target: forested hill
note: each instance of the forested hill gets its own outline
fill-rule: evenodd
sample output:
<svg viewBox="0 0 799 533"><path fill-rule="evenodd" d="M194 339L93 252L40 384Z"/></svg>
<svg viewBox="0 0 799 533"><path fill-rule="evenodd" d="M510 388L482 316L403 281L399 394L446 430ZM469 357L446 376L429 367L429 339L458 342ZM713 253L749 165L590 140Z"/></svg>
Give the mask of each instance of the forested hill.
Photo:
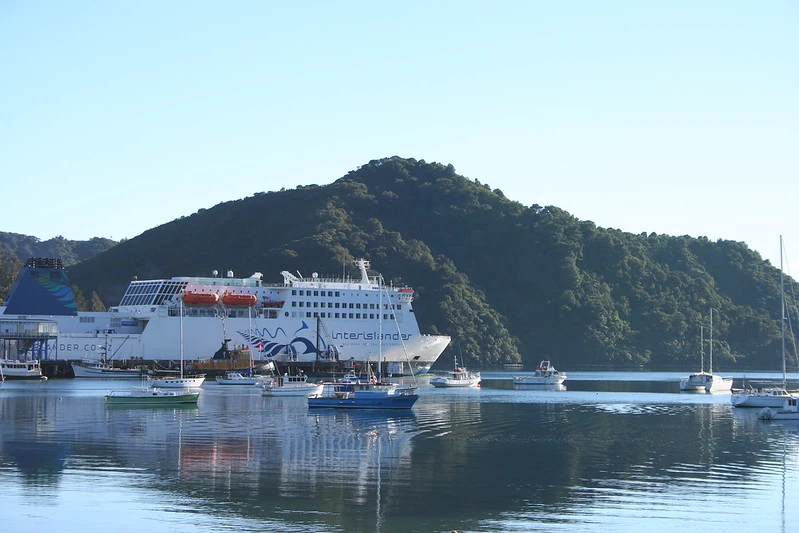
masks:
<svg viewBox="0 0 799 533"><path fill-rule="evenodd" d="M71 279L87 294L95 290L108 305L117 303L130 278L208 275L214 269L247 276L259 270L267 281L279 282L281 270L334 275L362 256L387 278L408 283L416 289L415 311L424 332L450 334L454 341L442 358L450 362L453 351L473 366L551 358L560 369L593 365L645 365L651 368L699 369L700 324L708 340L708 312L714 308L714 370L781 369L779 314L780 304L779 271L742 243L650 234L637 235L598 227L555 207L525 206L506 198L501 191L457 175L452 166L395 157L372 161L329 185L265 193L215 206L150 230L70 269Z"/></svg>
<svg viewBox="0 0 799 533"><path fill-rule="evenodd" d="M86 241L69 240L61 236L55 237L43 241L36 237L14 233L0 231L0 260L5 263L16 261L24 262L29 257L59 257L65 266L70 266L89 258L93 257L114 246L117 242L109 239L96 237Z"/></svg>

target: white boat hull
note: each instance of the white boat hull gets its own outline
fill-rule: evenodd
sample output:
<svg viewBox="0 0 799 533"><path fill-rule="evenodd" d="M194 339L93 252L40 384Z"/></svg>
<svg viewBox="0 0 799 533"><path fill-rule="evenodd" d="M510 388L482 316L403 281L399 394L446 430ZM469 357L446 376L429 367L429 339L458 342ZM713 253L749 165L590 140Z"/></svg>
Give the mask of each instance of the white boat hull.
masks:
<svg viewBox="0 0 799 533"><path fill-rule="evenodd" d="M180 404L197 404L200 392L179 391L169 390L167 391L156 388L144 388L137 388L126 392L118 391L112 392L105 396L106 403L110 405L141 406L173 405Z"/></svg>
<svg viewBox="0 0 799 533"><path fill-rule="evenodd" d="M236 372L216 377L216 383L220 385L229 386L252 386L262 384L264 380L259 376L246 376Z"/></svg>
<svg viewBox="0 0 799 533"><path fill-rule="evenodd" d="M561 385L567 379L566 375L562 374L557 376L544 377L534 376L514 376L514 385Z"/></svg>
<svg viewBox="0 0 799 533"><path fill-rule="evenodd" d="M175 377L153 378L151 380L151 386L156 388L177 389L198 388L202 386L205 380L205 375L200 376L190 377Z"/></svg>
<svg viewBox="0 0 799 533"><path fill-rule="evenodd" d="M430 378L430 384L438 388L454 388L477 387L480 383L481 379L479 375L463 378L437 377Z"/></svg>
<svg viewBox="0 0 799 533"><path fill-rule="evenodd" d="M322 384L305 384L307 385L285 386L265 386L263 390L263 396L281 397L286 396L307 396L313 394L317 394L321 392L322 388Z"/></svg>
<svg viewBox="0 0 799 533"><path fill-rule="evenodd" d="M42 373L39 360L24 360L24 361L8 359L0 359L0 376L5 379L24 380L37 380L48 379Z"/></svg>
<svg viewBox="0 0 799 533"><path fill-rule="evenodd" d="M764 388L766 389L735 391L731 396L731 404L736 407L764 408L766 407L780 409L785 405L785 401L791 397L784 389L778 388Z"/></svg>
<svg viewBox="0 0 799 533"><path fill-rule="evenodd" d="M733 379L729 377L724 377L706 372L701 372L689 375L687 378L682 378L679 384L680 390L684 392L694 392L717 393L730 392L732 388Z"/></svg>
<svg viewBox="0 0 799 533"><path fill-rule="evenodd" d="M785 401L782 409L773 409L767 406L757 413L757 417L762 420L789 421L799 420L799 399L792 397Z"/></svg>
<svg viewBox="0 0 799 533"><path fill-rule="evenodd" d="M79 378L117 379L140 379L145 372L139 369L123 369L113 368L102 365L88 364L72 362L71 365L74 377Z"/></svg>

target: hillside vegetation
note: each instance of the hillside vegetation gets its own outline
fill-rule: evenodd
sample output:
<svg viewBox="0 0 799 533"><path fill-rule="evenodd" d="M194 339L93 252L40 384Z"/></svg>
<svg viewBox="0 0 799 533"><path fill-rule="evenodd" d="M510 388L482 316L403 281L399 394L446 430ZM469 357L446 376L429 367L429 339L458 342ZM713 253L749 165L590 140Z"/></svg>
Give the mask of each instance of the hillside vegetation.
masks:
<svg viewBox="0 0 799 533"><path fill-rule="evenodd" d="M526 206L506 198L502 192L458 175L452 166L395 157L372 161L327 186L304 186L227 202L155 228L78 263L70 269L70 278L86 294L96 292L105 303L116 304L131 278L209 275L212 270L233 270L238 277L262 271L265 281L280 282L280 270L336 275L360 257L371 260L373 269L396 283L408 283L417 291L414 307L423 332L451 334L452 350L472 366L552 359L559 368L597 366L699 369L700 326L704 326L707 340L709 310L714 309L714 370L780 369L780 272L741 242L651 234L632 234L598 227L553 206Z"/></svg>

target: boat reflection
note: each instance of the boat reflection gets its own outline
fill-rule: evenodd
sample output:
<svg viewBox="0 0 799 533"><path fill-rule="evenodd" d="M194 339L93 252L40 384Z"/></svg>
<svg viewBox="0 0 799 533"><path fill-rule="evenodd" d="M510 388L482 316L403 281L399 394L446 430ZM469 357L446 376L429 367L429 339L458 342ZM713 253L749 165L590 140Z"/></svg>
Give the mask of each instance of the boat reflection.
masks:
<svg viewBox="0 0 799 533"><path fill-rule="evenodd" d="M513 385L514 390L539 391L566 391L568 387L564 384L531 384L516 382L514 382Z"/></svg>

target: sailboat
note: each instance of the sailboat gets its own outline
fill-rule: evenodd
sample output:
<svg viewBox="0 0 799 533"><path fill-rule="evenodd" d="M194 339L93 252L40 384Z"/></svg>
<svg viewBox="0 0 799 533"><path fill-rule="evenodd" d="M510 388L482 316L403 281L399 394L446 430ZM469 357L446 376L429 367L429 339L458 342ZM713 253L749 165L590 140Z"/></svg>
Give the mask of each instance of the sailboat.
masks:
<svg viewBox="0 0 799 533"><path fill-rule="evenodd" d="M263 376L255 375L254 363L251 350L248 350L249 360L247 371L243 372L235 370L229 370L222 376L217 376L216 379L217 384L224 385L239 385L246 386L261 385L265 382ZM248 308L248 315L250 315L248 335L252 336L252 327L251 308Z"/></svg>
<svg viewBox="0 0 799 533"><path fill-rule="evenodd" d="M711 307L710 312L710 338L709 371L705 372L703 366L703 331L700 327L701 348L700 351L702 354L702 367L699 372L690 374L687 378L682 378L680 382L680 390L687 392L729 392L732 387L732 377L722 377L713 373L712 357L713 355L713 310Z"/></svg>
<svg viewBox="0 0 799 533"><path fill-rule="evenodd" d="M308 395L308 408L382 409L411 409L418 399L417 388L413 386L385 381L381 380L382 354L382 320L384 309L382 301L383 287L383 279L381 274L379 278L380 290L380 298L378 306L379 326L378 338L379 342L378 373L365 380L358 379L345 381L323 382L319 391ZM365 268L369 267L368 261L363 261Z"/></svg>
<svg viewBox="0 0 799 533"><path fill-rule="evenodd" d="M183 303L181 299L180 304L180 331L179 336L180 366L179 376L175 377L165 377L151 378L151 383L153 387L168 388L173 389L178 388L182 389L189 388L199 388L205 380L205 374L199 374L191 376L184 375L184 354L183 331Z"/></svg>
<svg viewBox="0 0 799 533"><path fill-rule="evenodd" d="M782 386L760 387L755 388L751 385L747 388L734 391L731 397L732 406L739 407L781 408L786 405L786 401L794 397L787 390L786 349L785 323L786 317L786 308L784 287L783 260L783 245L782 236L780 236L780 276L781 298L781 332L782 340L781 344L782 364Z"/></svg>

